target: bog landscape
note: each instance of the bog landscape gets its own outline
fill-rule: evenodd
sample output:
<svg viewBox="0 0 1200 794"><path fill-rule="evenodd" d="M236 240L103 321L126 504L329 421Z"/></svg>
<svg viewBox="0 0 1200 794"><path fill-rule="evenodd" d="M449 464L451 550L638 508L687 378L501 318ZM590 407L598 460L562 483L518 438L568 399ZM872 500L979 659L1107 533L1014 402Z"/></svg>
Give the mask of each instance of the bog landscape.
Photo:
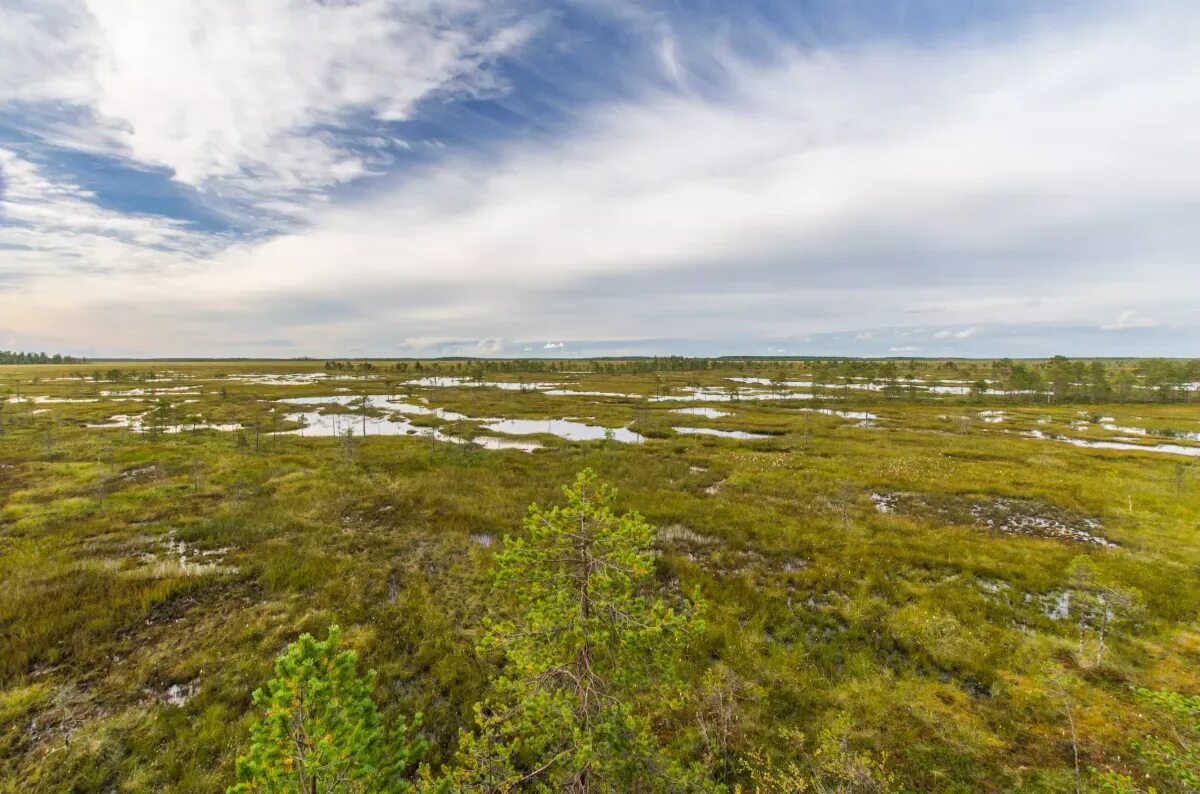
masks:
<svg viewBox="0 0 1200 794"><path fill-rule="evenodd" d="M0 794L1200 794L1200 0L0 0Z"/></svg>
<svg viewBox="0 0 1200 794"><path fill-rule="evenodd" d="M1194 791L1196 698L1199 689L1200 361L739 360L670 358L638 360L88 362L0 367L0 572L0 788L7 791L217 791L236 783L238 756L271 763L268 711L250 695L272 678L275 657L307 632L309 675L339 649L352 651L380 736L359 747L364 728L326 734L373 771L348 765L346 790L568 790L577 772L591 768L591 790L896 791ZM590 583L601 617L580 615L570 560L585 535L597 544ZM578 653L590 645L597 703L577 703ZM560 505L571 517L568 541L548 530ZM616 489L607 519L601 513L606 483ZM307 760L317 781L318 736Z"/></svg>

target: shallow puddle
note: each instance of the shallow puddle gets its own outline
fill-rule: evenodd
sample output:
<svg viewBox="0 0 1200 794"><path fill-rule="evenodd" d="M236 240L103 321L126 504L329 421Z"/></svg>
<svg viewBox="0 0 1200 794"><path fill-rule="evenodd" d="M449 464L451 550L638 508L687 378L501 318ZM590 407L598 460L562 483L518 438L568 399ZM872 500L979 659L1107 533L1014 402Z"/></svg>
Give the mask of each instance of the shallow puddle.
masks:
<svg viewBox="0 0 1200 794"><path fill-rule="evenodd" d="M403 385L429 387L459 387L482 388L495 388L508 391L545 391L563 386L562 383L482 381L463 377L445 376L437 376L405 381Z"/></svg>
<svg viewBox="0 0 1200 794"><path fill-rule="evenodd" d="M280 433L305 437L411 436L438 442L466 445L473 444L492 450L513 449L529 453L541 448L541 444L482 436L467 438L450 435L436 428L415 426L401 417L373 417L350 414L323 414L319 412L305 412L286 415L286 419L303 423L304 427Z"/></svg>
<svg viewBox="0 0 1200 794"><path fill-rule="evenodd" d="M711 419L718 419L732 415L731 412L723 411L702 406L693 406L688 408L671 409L671 413L677 413L703 417Z"/></svg>
<svg viewBox="0 0 1200 794"><path fill-rule="evenodd" d="M288 420L301 423L303 427L294 430L278 431L282 434L291 434L308 437L329 437L351 435L357 436L368 435L416 435L420 430L404 420L397 421L388 417L374 417L356 414L322 413L318 411L287 413L284 418Z"/></svg>
<svg viewBox="0 0 1200 794"><path fill-rule="evenodd" d="M100 390L100 396L120 399L125 398L164 395L197 395L201 393L199 388L195 386L179 386L177 387L154 387L144 388L140 387L120 390Z"/></svg>
<svg viewBox="0 0 1200 794"><path fill-rule="evenodd" d="M62 404L89 403L94 403L99 402L99 398L57 398L45 395L31 397L22 395L20 396L14 395L7 398L7 403Z"/></svg>
<svg viewBox="0 0 1200 794"><path fill-rule="evenodd" d="M848 411L825 408L800 408L799 411L819 414L863 421L873 421L878 419L878 416L870 412L852 411Z"/></svg>
<svg viewBox="0 0 1200 794"><path fill-rule="evenodd" d="M708 428L684 427L673 427L674 431L682 434L705 435L727 438L731 438L749 440L770 438L769 435L736 430L723 430Z"/></svg>
<svg viewBox="0 0 1200 794"><path fill-rule="evenodd" d="M155 425L152 421L147 419L147 414L130 415L120 414L111 416L107 422L86 424L85 427L97 429L112 428L122 428L141 433L159 433L174 434L204 430L211 430L223 432L230 432L243 429L240 424L230 423L209 423L201 421L188 423L166 424Z"/></svg>
<svg viewBox="0 0 1200 794"><path fill-rule="evenodd" d="M1158 453L1180 455L1192 457L1200 457L1200 447L1194 447L1175 444L1153 444L1145 445L1132 442L1112 441L1095 441L1066 437L1050 437L1080 447L1129 451L1154 452Z"/></svg>
<svg viewBox="0 0 1200 794"><path fill-rule="evenodd" d="M681 394L663 395L650 398L655 401L735 402L739 401L795 399L800 400L814 399L814 395L806 393L790 392L773 392L755 389L745 389L731 390L718 387L689 387Z"/></svg>
<svg viewBox="0 0 1200 794"><path fill-rule="evenodd" d="M473 419L463 414L444 409L395 400L379 395L331 395L288 398L279 399L274 402L299 405L338 405L355 408L365 407L369 409L394 412L411 415L425 415L434 416L449 421L489 421L484 419Z"/></svg>
<svg viewBox="0 0 1200 794"><path fill-rule="evenodd" d="M551 396L579 396L610 397L626 399L641 399L642 395L627 393L597 391L575 390L557 388L543 391L544 394Z"/></svg>
<svg viewBox="0 0 1200 794"><path fill-rule="evenodd" d="M254 373L241 373L213 379L218 382L225 380L260 385L288 386L293 385L310 385L331 377L329 373L319 372L316 373L276 374Z"/></svg>
<svg viewBox="0 0 1200 794"><path fill-rule="evenodd" d="M613 440L626 443L639 443L644 440L641 435L626 428L610 428L562 419L535 420L527 419L504 419L483 426L489 431L516 435L550 434L573 441Z"/></svg>
<svg viewBox="0 0 1200 794"><path fill-rule="evenodd" d="M280 403L300 405L327 405L360 406L364 401L364 397L356 395L320 395L302 397L282 398L274 401ZM382 399L375 395L365 395L365 401L368 407L377 407L376 400Z"/></svg>
<svg viewBox="0 0 1200 794"><path fill-rule="evenodd" d="M1160 437L1184 440L1200 441L1200 432L1183 431L1164 429L1151 429L1139 427L1117 425L1112 423L1111 418L1101 417L1101 428L1109 432L1142 437ZM1111 420L1104 423L1104 419Z"/></svg>
<svg viewBox="0 0 1200 794"><path fill-rule="evenodd" d="M1200 447L1187 446L1176 444L1139 444L1132 441L1114 441L1093 440L1050 434L1037 430L1031 430L1020 433L1024 437L1042 440L1050 440L1064 442L1079 447L1098 449L1106 449L1124 451L1147 452L1178 455L1193 457L1200 457Z"/></svg>

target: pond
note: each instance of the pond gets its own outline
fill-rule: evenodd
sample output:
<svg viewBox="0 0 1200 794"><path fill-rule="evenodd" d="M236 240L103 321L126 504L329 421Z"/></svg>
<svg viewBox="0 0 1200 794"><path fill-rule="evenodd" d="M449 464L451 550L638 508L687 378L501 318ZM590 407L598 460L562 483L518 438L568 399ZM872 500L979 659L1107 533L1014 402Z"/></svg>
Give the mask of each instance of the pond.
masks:
<svg viewBox="0 0 1200 794"><path fill-rule="evenodd" d="M300 429L279 432L285 434L306 437L340 437L348 434L352 437L373 436L412 436L445 443L462 444L473 444L492 450L514 449L528 453L541 448L541 444L483 436L465 438L448 434L436 428L415 426L405 419L398 417L385 418L350 414L323 414L319 412L289 413L286 418L304 424Z"/></svg>
<svg viewBox="0 0 1200 794"><path fill-rule="evenodd" d="M730 416L732 412L723 411L703 406L693 406L684 408L671 409L671 413L677 413L703 417L711 419L717 419Z"/></svg>
<svg viewBox="0 0 1200 794"><path fill-rule="evenodd" d="M1085 448L1158 453L1179 455L1191 457L1200 457L1200 447L1187 446L1176 444L1140 444L1130 441L1115 441L1091 440L1046 433L1039 430L1030 430L1020 433L1024 437L1045 440L1054 440Z"/></svg>
<svg viewBox="0 0 1200 794"><path fill-rule="evenodd" d="M800 408L799 411L819 414L863 421L872 421L880 418L873 413L862 411L850 411L825 408Z"/></svg>
<svg viewBox="0 0 1200 794"><path fill-rule="evenodd" d="M277 399L279 403L299 405L339 405L354 408L360 408L364 406L368 409L390 411L412 415L428 415L451 421L467 420L472 421L487 421L480 419L473 420L465 415L444 409L395 400L379 395L331 395L287 398Z"/></svg>
<svg viewBox="0 0 1200 794"><path fill-rule="evenodd" d="M733 402L739 401L796 399L803 400L814 399L814 395L806 393L790 392L773 392L756 389L741 389L731 390L719 387L687 387L682 394L663 395L652 398L653 401Z"/></svg>
<svg viewBox="0 0 1200 794"><path fill-rule="evenodd" d="M550 434L572 441L581 441L604 440L609 437L613 440L625 443L639 443L644 440L641 435L626 428L607 428L602 426L590 425L566 419L503 419L483 426L489 431L516 435Z"/></svg>
<svg viewBox="0 0 1200 794"><path fill-rule="evenodd" d="M149 413L135 415L121 414L111 416L107 422L85 424L86 428L122 428L141 433L157 432L171 434L204 430L212 430L222 432L230 432L239 430L244 428L239 424L229 423L209 423L200 419L196 421L173 424L161 424L155 425L152 420L147 419Z"/></svg>
<svg viewBox="0 0 1200 794"><path fill-rule="evenodd" d="M729 438L749 440L758 439L766 439L772 437L768 435L737 430L723 430L708 428L684 427L673 427L675 432L683 434L706 435Z"/></svg>

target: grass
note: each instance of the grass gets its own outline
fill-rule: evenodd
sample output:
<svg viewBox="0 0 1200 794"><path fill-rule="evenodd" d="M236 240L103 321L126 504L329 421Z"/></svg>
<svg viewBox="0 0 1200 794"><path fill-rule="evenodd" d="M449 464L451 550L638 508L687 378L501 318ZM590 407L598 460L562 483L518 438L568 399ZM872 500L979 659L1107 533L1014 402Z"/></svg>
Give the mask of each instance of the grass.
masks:
<svg viewBox="0 0 1200 794"><path fill-rule="evenodd" d="M1159 430L1200 431L1196 404L1036 404L854 392L812 400L705 403L732 413L718 420L668 413L687 402L650 402L645 396L758 372L741 368L655 374L569 375L551 371L524 378L638 397L561 396L483 388L417 388L400 385L419 373L347 373L326 383L279 386L229 376L322 370L319 363L180 362L121 366L126 383L57 380L89 365L1 367L0 391L98 402L8 403L0 420L0 791L214 791L230 783L252 690L267 678L272 659L291 638L339 622L366 665L380 671L377 698L386 713L424 711L434 764L448 756L489 671L473 651L484 615L503 608L490 591L491 548L479 541L516 532L530 502L552 503L577 470L589 465L619 488L619 509L635 508L660 528L660 586L699 590L709 605L708 628L685 663L692 682L718 663L740 684L733 754L784 749L781 728L799 728L812 737L844 711L852 716L854 745L884 753L903 787L915 791L1075 791L1068 708L1076 725L1082 766L1133 771L1129 744L1151 725L1133 686L1200 692L1200 460L1164 454L1088 449L1019 434L1041 428L1094 440L1112 436L1094 423L1071 431L1080 413ZM645 443L570 443L546 435L538 452L490 451L414 437L306 438L266 433L287 426L272 399L333 393L338 388L419 399L473 417L578 418L616 428L635 421L648 431ZM151 368L196 393L172 395L171 415L242 424L247 430L150 435L84 426L153 407L152 400L116 402L99 392L149 386L127 373ZM1137 607L1115 624L1102 660L1079 652L1079 620L1048 615L1063 593L1081 593L1070 567L1079 556L1091 561L1097 585L1134 594ZM998 500L1015 500L1057 517L1095 520L1116 548L1007 534L978 521L969 508L993 509ZM768 440L744 441L673 433L681 425L768 433ZM873 412L876 426L798 409L816 407ZM908 509L879 513L871 494L909 494ZM417 417L415 423L479 436L478 426ZM195 696L181 706L167 702L171 686L196 683ZM930 361L925 375L966 379L964 363L952 376ZM980 420L983 409L1006 411L1000 424ZM692 752L686 726L679 726L679 752Z"/></svg>

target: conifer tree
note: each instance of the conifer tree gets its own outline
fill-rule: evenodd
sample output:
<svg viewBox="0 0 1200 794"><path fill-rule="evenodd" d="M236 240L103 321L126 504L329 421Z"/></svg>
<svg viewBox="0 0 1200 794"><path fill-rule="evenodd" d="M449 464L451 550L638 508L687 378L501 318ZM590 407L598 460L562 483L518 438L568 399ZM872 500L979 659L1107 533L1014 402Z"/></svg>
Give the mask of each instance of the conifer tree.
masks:
<svg viewBox="0 0 1200 794"><path fill-rule="evenodd" d="M492 679L492 697L476 706L477 732L463 735L451 786L455 792L602 792L697 791L708 787L697 767L668 759L655 732L656 719L679 703L679 681L674 668L690 635L700 626L693 604L677 609L653 591L653 529L638 513L613 514L614 491L585 469L565 491L567 505L546 510L533 504L526 521L524 537L506 538L503 551L497 555L496 592L515 600L515 618L489 623L480 651L504 653L504 671Z"/></svg>
<svg viewBox="0 0 1200 794"><path fill-rule="evenodd" d="M276 659L273 678L253 695L253 702L262 712L251 729L251 747L237 762L238 783L229 789L230 794L373 794L377 792L406 792L414 790L404 778L426 749L422 741L408 735L420 726L419 714L410 726L402 722L394 728L390 742L373 699L374 670L363 676L356 674L357 654L351 650L339 650L341 631L335 624L323 642L305 633Z"/></svg>

